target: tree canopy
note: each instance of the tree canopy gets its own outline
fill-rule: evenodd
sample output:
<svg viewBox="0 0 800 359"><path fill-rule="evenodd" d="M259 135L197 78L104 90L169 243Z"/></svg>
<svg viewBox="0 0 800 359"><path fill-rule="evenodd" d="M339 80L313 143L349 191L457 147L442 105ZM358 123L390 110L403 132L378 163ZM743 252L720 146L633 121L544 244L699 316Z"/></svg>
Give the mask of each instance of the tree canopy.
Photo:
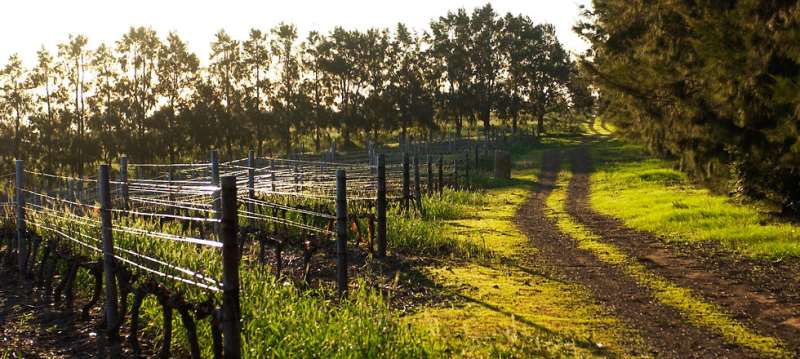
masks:
<svg viewBox="0 0 800 359"><path fill-rule="evenodd" d="M449 133L461 136L465 123L480 124L487 135L498 123L516 132L522 115L542 118L548 112L566 109L589 110L578 97L591 95L585 82L580 82L575 62L557 39L552 25L534 23L524 15L499 16L489 4L471 11L458 9L430 22L430 30L418 32L403 25L359 31L336 27L326 34L314 31L302 39L295 25L282 23L269 30L252 29L247 38L237 40L221 29L210 42L210 59L200 60L176 32L160 35L148 27L132 27L115 43L92 47L84 35L70 35L54 55L42 48L33 67L28 68L14 54L0 72L0 133L12 139L0 147L0 154L4 159L23 158L40 167L83 174L85 165L127 154L135 161L171 162L204 155L209 148L218 148L227 156L241 155L246 149L285 153L322 148L323 142L340 141L343 147L359 146L366 141L382 141L397 135L402 143L410 136L431 138Z"/></svg>
<svg viewBox="0 0 800 359"><path fill-rule="evenodd" d="M603 116L617 123L626 133L643 141L655 152L677 158L684 169L703 179L730 178L735 191L757 198L767 198L789 206L800 198L800 51L799 42L800 3L793 1L742 0L738 1L650 1L595 0L593 10L585 12L584 20L575 29L593 44L583 62L584 68L600 93Z"/></svg>

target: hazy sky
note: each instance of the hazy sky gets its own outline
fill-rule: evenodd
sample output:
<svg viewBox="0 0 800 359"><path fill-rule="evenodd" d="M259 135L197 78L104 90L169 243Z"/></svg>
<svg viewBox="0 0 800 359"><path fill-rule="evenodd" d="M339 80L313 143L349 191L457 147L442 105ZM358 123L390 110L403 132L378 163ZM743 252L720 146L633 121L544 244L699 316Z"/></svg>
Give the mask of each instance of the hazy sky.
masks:
<svg viewBox="0 0 800 359"><path fill-rule="evenodd" d="M29 66L33 64L36 50L43 45L54 52L56 43L65 41L70 33L88 35L92 48L101 42L114 43L132 25L152 26L162 37L174 29L200 57L203 62L207 61L209 44L217 30L223 28L235 38L244 39L252 27L268 29L282 21L296 23L302 38L310 30L328 31L338 24L348 28L393 27L398 22L403 22L416 30L427 29L431 19L444 15L447 11L463 7L469 10L485 4L487 0L412 0L398 1L336 0L322 1L300 0L232 0L222 1L200 0L139 0L131 1L109 0L4 0L0 17L0 63L4 64L9 55L18 52ZM588 46L571 31L571 26L578 20L578 4L588 4L591 0L491 0L491 4L500 15L509 12L528 15L536 22L549 22L556 25L559 36L570 50L581 53Z"/></svg>

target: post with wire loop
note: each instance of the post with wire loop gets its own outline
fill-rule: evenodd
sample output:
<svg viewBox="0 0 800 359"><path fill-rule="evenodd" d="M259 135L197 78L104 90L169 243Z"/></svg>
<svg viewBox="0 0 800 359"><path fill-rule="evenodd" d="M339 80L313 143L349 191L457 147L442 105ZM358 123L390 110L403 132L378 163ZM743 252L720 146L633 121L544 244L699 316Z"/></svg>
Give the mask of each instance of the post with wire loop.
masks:
<svg viewBox="0 0 800 359"><path fill-rule="evenodd" d="M427 192L428 196L432 196L434 191L433 188L433 172L432 159L429 153L426 157L427 157Z"/></svg>
<svg viewBox="0 0 800 359"><path fill-rule="evenodd" d="M443 166L443 156L440 156L438 162L438 186L439 196L441 197L443 194L444 181Z"/></svg>
<svg viewBox="0 0 800 359"><path fill-rule="evenodd" d="M25 219L25 194L23 193L24 183L24 164L23 160L15 160L15 172L16 176L15 181L16 209L17 223L16 221L17 237L18 261L18 268L20 272L20 276L25 277L26 275L28 251L27 234Z"/></svg>
<svg viewBox="0 0 800 359"><path fill-rule="evenodd" d="M416 205L418 211L420 216L424 215L424 211L422 203L421 192L421 183L419 163L419 157L415 156L413 160L414 170L414 193Z"/></svg>
<svg viewBox="0 0 800 359"><path fill-rule="evenodd" d="M476 141L474 148L475 170L478 171L480 166L479 155L479 146L477 142Z"/></svg>
<svg viewBox="0 0 800 359"><path fill-rule="evenodd" d="M117 267L115 261L111 214L112 207L111 202L109 179L109 165L105 164L100 165L98 178L101 212L101 231L103 247L103 269L105 288L105 328L110 358L121 358L121 342L119 334L119 328L116 277L115 273Z"/></svg>
<svg viewBox="0 0 800 359"><path fill-rule="evenodd" d="M468 149L465 153L465 161L464 168L465 172L464 177L464 186L465 188L469 186L470 174L470 165L471 161L470 160L469 152Z"/></svg>
<svg viewBox="0 0 800 359"><path fill-rule="evenodd" d="M248 197L250 200L247 204L247 208L248 212L253 213L255 212L255 204L251 201L255 199L255 158L254 151L250 150L248 153L248 159L247 163L248 169L248 179L247 183L248 191ZM249 223L250 227L255 227L255 219L250 216Z"/></svg>
<svg viewBox="0 0 800 359"><path fill-rule="evenodd" d="M222 309L223 315L222 322L224 357L237 359L241 357L241 327L240 320L241 316L240 303L240 281L239 276L240 254L239 242L237 238L238 229L236 176L227 176L222 178L221 189L221 214L220 233L223 244L222 251L223 273L223 300Z"/></svg>
<svg viewBox="0 0 800 359"><path fill-rule="evenodd" d="M336 272L337 284L337 290L342 295L347 289L348 277L347 268L348 264L347 253L348 221L346 190L346 173L344 169L338 169L336 173L336 242L337 268Z"/></svg>
<svg viewBox="0 0 800 359"><path fill-rule="evenodd" d="M387 222L386 212L387 208L386 195L386 182L385 161L385 157L382 153L377 156L377 198L376 202L377 220L377 258L383 258L386 256L387 239Z"/></svg>
<svg viewBox="0 0 800 359"><path fill-rule="evenodd" d="M219 170L219 156L217 150L211 150L210 155L211 185L215 187L219 187L220 183ZM220 190L214 190L212 197L212 202L214 214L216 219L221 219ZM214 223L214 229L215 233L219 234L220 228L219 223Z"/></svg>
<svg viewBox="0 0 800 359"><path fill-rule="evenodd" d="M128 172L128 160L127 155L123 155L120 159L120 183L121 181L120 190L122 198L122 210L129 210L129 195Z"/></svg>
<svg viewBox="0 0 800 359"><path fill-rule="evenodd" d="M409 158L408 153L404 151L403 155L403 159L402 168L403 172L402 185L402 191L401 208L404 212L408 212L409 208L410 186L410 179Z"/></svg>

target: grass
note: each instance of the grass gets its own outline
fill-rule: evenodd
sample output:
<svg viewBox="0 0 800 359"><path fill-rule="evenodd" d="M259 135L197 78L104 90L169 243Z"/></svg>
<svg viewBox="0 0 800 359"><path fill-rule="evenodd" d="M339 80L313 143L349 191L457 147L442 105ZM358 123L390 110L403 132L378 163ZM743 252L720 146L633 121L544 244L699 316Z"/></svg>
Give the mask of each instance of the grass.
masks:
<svg viewBox="0 0 800 359"><path fill-rule="evenodd" d="M566 212L566 187L571 176L570 172L564 171L559 176L555 189L547 200L550 216L555 218L560 229L578 242L578 247L591 252L601 261L619 267L627 275L633 278L641 285L648 288L653 292L655 299L680 311L691 323L709 328L723 336L727 342L742 346L772 357L789 357L793 356L785 348L783 342L778 339L756 333L734 319L715 305L705 301L690 290L679 286L651 272L642 264L631 258L613 244L605 242L601 238L573 220Z"/></svg>
<svg viewBox="0 0 800 359"><path fill-rule="evenodd" d="M643 352L640 337L609 314L607 309L595 303L586 288L550 277L532 262L536 250L527 244L527 237L512 224L517 207L526 199L538 175L543 150L551 146L559 146L562 139L534 146L522 145L511 148L515 166L512 180L495 180L484 174L472 177L486 189L480 193L480 200L456 202L461 209L443 221L436 221L432 224L438 236L485 249L489 256L468 258L460 257L441 261L422 269L429 279L450 295L451 300L432 307L425 307L405 319L415 327L442 341L449 356L462 357L573 357L636 356ZM421 226L432 218L419 221Z"/></svg>
<svg viewBox="0 0 800 359"><path fill-rule="evenodd" d="M648 157L641 147L628 144L618 139L591 144L590 148L597 170L591 177L592 192L591 203L596 210L622 219L630 227L655 233L675 242L717 242L730 249L749 257L776 260L800 256L800 230L794 225L777 222L755 205L746 205L738 203L728 196L714 194L707 190L695 187L684 174L672 168L668 162Z"/></svg>

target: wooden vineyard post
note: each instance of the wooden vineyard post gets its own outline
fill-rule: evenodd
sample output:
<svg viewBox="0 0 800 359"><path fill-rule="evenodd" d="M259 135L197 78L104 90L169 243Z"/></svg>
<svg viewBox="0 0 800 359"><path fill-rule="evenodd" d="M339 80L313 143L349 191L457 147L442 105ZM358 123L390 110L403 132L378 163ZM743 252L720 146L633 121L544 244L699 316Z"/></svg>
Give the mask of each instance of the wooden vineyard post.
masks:
<svg viewBox="0 0 800 359"><path fill-rule="evenodd" d="M251 213L249 220L250 227L255 227L255 221L252 215L255 211L255 204L251 201L255 199L255 160L254 151L250 150L248 153L248 179L247 183L248 191L248 197L250 200L247 204L247 210Z"/></svg>
<svg viewBox="0 0 800 359"><path fill-rule="evenodd" d="M494 169L494 176L499 179L511 179L511 167L512 167L510 155L507 151L495 150Z"/></svg>
<svg viewBox="0 0 800 359"><path fill-rule="evenodd" d="M424 212L422 204L421 193L421 183L419 163L419 157L415 156L413 160L414 170L414 193L416 205L420 215L423 215Z"/></svg>
<svg viewBox="0 0 800 359"><path fill-rule="evenodd" d="M119 328L116 277L116 268L111 216L111 201L109 181L109 165L104 164L100 166L98 178L101 212L101 231L103 247L103 271L105 287L105 315L106 321L105 325L106 337L109 348L109 356L112 358L121 358L121 341L119 335Z"/></svg>
<svg viewBox="0 0 800 359"><path fill-rule="evenodd" d="M404 151L403 156L403 161L402 166L403 170L402 187L402 192L401 209L406 213L409 209L410 185L410 179L409 158L408 153Z"/></svg>
<svg viewBox="0 0 800 359"><path fill-rule="evenodd" d="M173 189L175 178L175 167L174 167L172 162L170 160L168 171L168 175L169 195L168 197L170 202L175 201L175 192Z"/></svg>
<svg viewBox="0 0 800 359"><path fill-rule="evenodd" d="M477 142L476 141L474 148L475 166L476 167L474 167L476 171L478 170L480 166L479 155L479 146Z"/></svg>
<svg viewBox="0 0 800 359"><path fill-rule="evenodd" d="M336 183L336 241L337 269L336 273L337 283L337 289L340 294L345 292L347 288L347 265L348 267L347 252L348 222L346 190L346 173L344 169L339 169L336 173L337 182Z"/></svg>
<svg viewBox="0 0 800 359"><path fill-rule="evenodd" d="M271 182L271 190L273 193L276 192L276 175L273 168L270 178Z"/></svg>
<svg viewBox="0 0 800 359"><path fill-rule="evenodd" d="M25 196L23 192L24 184L24 162L21 160L15 160L15 176L16 212L17 220L16 227L17 231L18 261L18 268L20 272L20 276L25 277L26 275L28 248L25 217Z"/></svg>
<svg viewBox="0 0 800 359"><path fill-rule="evenodd" d="M469 155L469 151L465 151L465 163L464 168L465 172L464 177L464 187L468 187L469 186L470 172L470 165L471 163Z"/></svg>
<svg viewBox="0 0 800 359"><path fill-rule="evenodd" d="M432 159L429 153L426 157L427 161L427 192L428 196L432 196L433 194L433 178Z"/></svg>
<svg viewBox="0 0 800 359"><path fill-rule="evenodd" d="M222 323L224 355L226 359L236 359L241 358L241 327L240 320L241 316L240 303L239 266L240 262L238 232L236 176L227 176L222 178L221 189L221 215L220 232L223 245L222 250L223 272L223 314Z"/></svg>
<svg viewBox="0 0 800 359"><path fill-rule="evenodd" d="M122 197L122 210L129 210L129 196L128 173L128 159L126 155L123 155L120 159L120 175L121 187L120 189Z"/></svg>
<svg viewBox="0 0 800 359"><path fill-rule="evenodd" d="M457 160L453 160L453 164L452 183L453 189L458 188L458 179L459 175L458 170L458 162Z"/></svg>
<svg viewBox="0 0 800 359"><path fill-rule="evenodd" d="M386 197L386 184L385 161L385 157L382 153L377 156L377 197L376 201L377 221L377 258L384 258L386 255L387 239L386 212L387 208Z"/></svg>
<svg viewBox="0 0 800 359"><path fill-rule="evenodd" d="M217 150L211 150L210 154L211 168L211 185L217 188L220 184L219 169L219 158ZM216 219L221 219L220 190L215 190L212 195L212 202L214 214ZM214 227L215 233L219 234L219 230L220 228L219 223L214 223Z"/></svg>
<svg viewBox="0 0 800 359"><path fill-rule="evenodd" d="M443 192L444 177L443 170L443 156L439 156L438 167L438 189L440 197L442 196Z"/></svg>

